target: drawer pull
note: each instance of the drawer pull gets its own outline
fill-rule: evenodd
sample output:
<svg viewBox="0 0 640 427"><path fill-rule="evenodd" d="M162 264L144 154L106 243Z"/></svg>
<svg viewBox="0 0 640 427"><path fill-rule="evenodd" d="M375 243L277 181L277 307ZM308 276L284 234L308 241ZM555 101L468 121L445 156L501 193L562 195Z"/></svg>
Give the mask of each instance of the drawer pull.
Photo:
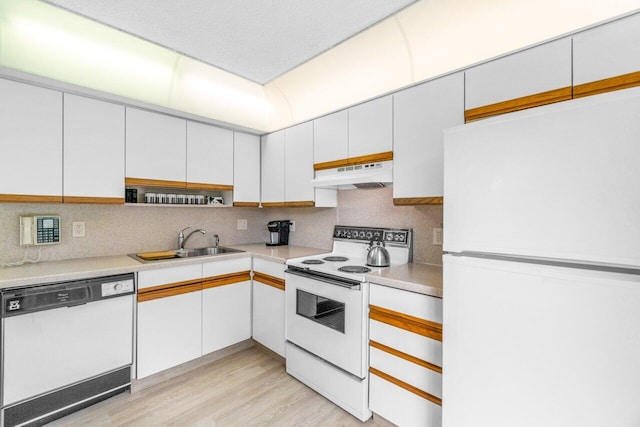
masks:
<svg viewBox="0 0 640 427"><path fill-rule="evenodd" d="M442 406L442 399L415 387L396 378L372 367L369 370L370 373L379 377L389 382L431 402L440 406Z"/></svg>

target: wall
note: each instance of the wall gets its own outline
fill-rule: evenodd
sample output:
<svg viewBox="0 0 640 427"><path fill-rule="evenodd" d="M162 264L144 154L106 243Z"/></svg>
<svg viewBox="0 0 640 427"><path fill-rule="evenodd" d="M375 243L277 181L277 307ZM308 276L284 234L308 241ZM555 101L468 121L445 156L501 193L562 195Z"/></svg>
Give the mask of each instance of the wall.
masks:
<svg viewBox="0 0 640 427"><path fill-rule="evenodd" d="M296 220L296 231L290 234L290 244L323 248L330 248L333 226L337 224L343 225L412 228L414 232L414 262L442 265L442 246L432 246L432 228L442 228L443 212L441 205L425 206L393 206L392 187L377 189L346 190L338 192L338 209L297 208L265 210L267 214L267 220L282 219Z"/></svg>
<svg viewBox="0 0 640 427"><path fill-rule="evenodd" d="M30 258L36 258L39 249L43 261L125 254L176 248L178 231L186 226L207 229L207 235L195 234L187 243L186 247L200 247L213 245L212 235L218 233L222 245L258 242L266 242L267 237L266 223L274 219L290 219L296 221L296 231L290 234L290 244L331 250L333 225L376 226L385 227L414 228L414 261L441 265L442 246L431 245L431 228L442 227L442 206L393 206L391 187L381 189L347 190L338 192L338 208L272 208L268 209L248 208L216 208L43 204L0 204L0 264L21 260L27 253ZM61 244L28 248L19 246L19 215L52 214L61 216ZM86 238L71 238L72 221L86 221ZM236 219L248 219L248 230L236 230Z"/></svg>

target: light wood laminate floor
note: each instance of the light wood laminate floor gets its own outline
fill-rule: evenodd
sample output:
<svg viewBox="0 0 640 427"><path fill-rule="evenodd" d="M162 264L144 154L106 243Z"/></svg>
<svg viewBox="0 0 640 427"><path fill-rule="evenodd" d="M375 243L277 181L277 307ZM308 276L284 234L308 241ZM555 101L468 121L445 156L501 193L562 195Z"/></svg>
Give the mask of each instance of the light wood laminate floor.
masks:
<svg viewBox="0 0 640 427"><path fill-rule="evenodd" d="M132 394L120 395L53 422L50 426L242 426L376 426L373 420L363 423L286 373L282 363L258 348L252 347L177 377L152 386Z"/></svg>

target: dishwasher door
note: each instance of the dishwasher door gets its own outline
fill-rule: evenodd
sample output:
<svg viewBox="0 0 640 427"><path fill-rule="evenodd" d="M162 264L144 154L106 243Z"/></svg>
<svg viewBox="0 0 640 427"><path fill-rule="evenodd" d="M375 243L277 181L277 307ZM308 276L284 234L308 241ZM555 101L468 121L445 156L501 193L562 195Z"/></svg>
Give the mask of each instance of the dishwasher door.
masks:
<svg viewBox="0 0 640 427"><path fill-rule="evenodd" d="M132 364L133 354L133 313L134 295L130 294L86 303L69 307L62 307L3 318L3 367L2 407L4 407L87 379Z"/></svg>

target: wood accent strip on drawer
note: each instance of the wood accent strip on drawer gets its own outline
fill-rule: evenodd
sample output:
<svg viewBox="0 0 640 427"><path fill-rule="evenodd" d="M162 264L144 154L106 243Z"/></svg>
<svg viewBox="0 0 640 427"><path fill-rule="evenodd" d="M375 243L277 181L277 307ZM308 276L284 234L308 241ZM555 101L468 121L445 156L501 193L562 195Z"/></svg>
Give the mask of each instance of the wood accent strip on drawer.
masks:
<svg viewBox="0 0 640 427"><path fill-rule="evenodd" d="M234 200L233 205L235 207L259 207L260 204L257 202L235 202Z"/></svg>
<svg viewBox="0 0 640 427"><path fill-rule="evenodd" d="M281 290L285 290L285 280L259 272L254 272L253 280L257 281L266 285L274 287Z"/></svg>
<svg viewBox="0 0 640 427"><path fill-rule="evenodd" d="M15 203L62 203L63 197L61 196L54 196L32 195L24 195L4 194L0 194L0 202Z"/></svg>
<svg viewBox="0 0 640 427"><path fill-rule="evenodd" d="M493 104L470 109L465 111L465 122L470 122L476 120L507 113L540 106L553 103L572 99L572 87L565 87L536 94L526 96Z"/></svg>
<svg viewBox="0 0 640 427"><path fill-rule="evenodd" d="M152 179L137 178L125 177L125 186L141 186L154 187L175 188L186 189L186 182L182 181L156 180Z"/></svg>
<svg viewBox="0 0 640 427"><path fill-rule="evenodd" d="M379 377L396 385L397 386L402 388L437 405L442 406L442 399L415 387L392 376L376 369L377 368L370 367L369 371L370 373Z"/></svg>
<svg viewBox="0 0 640 427"><path fill-rule="evenodd" d="M438 373L442 375L442 368L436 365L413 356L398 350L375 341L370 340L370 346L390 354L418 365Z"/></svg>
<svg viewBox="0 0 640 427"><path fill-rule="evenodd" d="M86 204L125 204L125 198L109 197L94 197L72 196L63 196L63 203Z"/></svg>
<svg viewBox="0 0 640 427"><path fill-rule="evenodd" d="M396 206L424 205L443 205L443 197L418 197L416 198L394 198L392 203Z"/></svg>
<svg viewBox="0 0 640 427"><path fill-rule="evenodd" d="M442 326L441 324L383 308L373 305L369 305L370 309L369 318L375 320L412 332L435 340L442 341Z"/></svg>
<svg viewBox="0 0 640 427"><path fill-rule="evenodd" d="M639 86L640 86L640 71L639 71L604 79L593 82L577 85L573 89L573 94L574 98L578 98L588 96Z"/></svg>
<svg viewBox="0 0 640 427"><path fill-rule="evenodd" d="M139 289L137 299L138 302L143 302L161 298L169 297L186 293L199 291L202 290L202 279L194 279L185 281L162 285L147 288Z"/></svg>
<svg viewBox="0 0 640 427"><path fill-rule="evenodd" d="M196 183L190 182L186 182L186 188L189 189L196 190L219 191L233 191L233 185L216 184Z"/></svg>
<svg viewBox="0 0 640 427"><path fill-rule="evenodd" d="M286 203L284 202L262 202L262 207L268 208L269 207L286 207Z"/></svg>
<svg viewBox="0 0 640 427"><path fill-rule="evenodd" d="M390 152L385 152L362 156L354 157L326 162L318 163L314 164L314 170L318 170L331 169L335 168L355 165L393 160L393 151L388 151Z"/></svg>
<svg viewBox="0 0 640 427"><path fill-rule="evenodd" d="M251 280L250 270L245 271L223 275L215 276L202 279L202 290L236 283L243 282Z"/></svg>

